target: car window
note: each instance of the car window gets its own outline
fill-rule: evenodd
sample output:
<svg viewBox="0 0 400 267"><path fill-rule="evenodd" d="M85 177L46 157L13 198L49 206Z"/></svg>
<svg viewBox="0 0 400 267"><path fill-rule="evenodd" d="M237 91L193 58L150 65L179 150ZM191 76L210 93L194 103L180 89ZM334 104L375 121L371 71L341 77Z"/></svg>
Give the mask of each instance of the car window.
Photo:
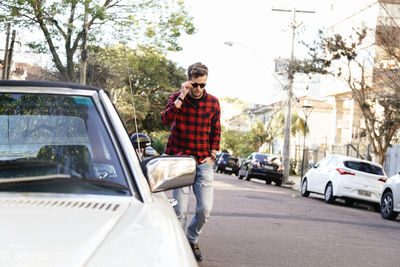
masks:
<svg viewBox="0 0 400 267"><path fill-rule="evenodd" d="M53 175L68 175L75 178L101 180L102 183L110 182L124 187L128 186L115 150L105 127L91 98L87 97L43 94L0 94L0 178L12 178L37 177ZM74 193L96 193L91 186L77 186ZM54 185L48 187L50 192L63 192L63 183L59 183L57 190ZM28 188L28 191L46 191L46 186ZM3 182L0 186L0 190L9 190ZM67 191L72 187L65 186ZM116 190L115 194L123 193Z"/></svg>
<svg viewBox="0 0 400 267"><path fill-rule="evenodd" d="M224 161L227 161L229 158L229 154L222 154L221 157Z"/></svg>
<svg viewBox="0 0 400 267"><path fill-rule="evenodd" d="M266 161L268 156L269 155L263 154L255 154L255 159L258 161L263 162L261 161Z"/></svg>
<svg viewBox="0 0 400 267"><path fill-rule="evenodd" d="M344 161L344 165L349 168L355 170L372 174L379 175L384 175L384 173L381 167L373 165L370 164L365 162L349 161Z"/></svg>
<svg viewBox="0 0 400 267"><path fill-rule="evenodd" d="M228 163L232 165L237 165L238 163L238 158L233 157L229 157Z"/></svg>

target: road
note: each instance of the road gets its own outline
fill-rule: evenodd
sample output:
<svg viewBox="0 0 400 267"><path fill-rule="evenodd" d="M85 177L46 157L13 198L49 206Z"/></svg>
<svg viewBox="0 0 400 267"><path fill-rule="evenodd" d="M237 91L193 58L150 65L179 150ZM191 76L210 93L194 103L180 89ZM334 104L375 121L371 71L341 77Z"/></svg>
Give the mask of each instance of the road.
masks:
<svg viewBox="0 0 400 267"><path fill-rule="evenodd" d="M383 220L379 213L373 211L366 206L354 207L348 207L340 202L333 204L325 204L321 196L311 194L309 198L301 197L299 191L267 184L254 178L250 181L238 180L237 177L224 174L215 174L215 187L214 208L212 215L201 236L199 243L205 260L198 265L202 267L221 266L350 266L399 266L400 236L400 219L393 221ZM193 215L195 200L192 196L190 215Z"/></svg>

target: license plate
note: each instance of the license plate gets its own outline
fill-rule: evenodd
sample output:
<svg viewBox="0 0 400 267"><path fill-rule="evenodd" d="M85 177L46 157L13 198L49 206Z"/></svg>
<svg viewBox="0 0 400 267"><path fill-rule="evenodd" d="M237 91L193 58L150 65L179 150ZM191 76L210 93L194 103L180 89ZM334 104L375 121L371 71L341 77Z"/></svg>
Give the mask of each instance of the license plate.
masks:
<svg viewBox="0 0 400 267"><path fill-rule="evenodd" d="M264 168L268 170L272 170L275 168L273 166L265 165Z"/></svg>
<svg viewBox="0 0 400 267"><path fill-rule="evenodd" d="M360 196L371 197L371 192L366 191L362 190L358 190L358 193Z"/></svg>
<svg viewBox="0 0 400 267"><path fill-rule="evenodd" d="M224 169L231 171L233 169L231 167L227 167Z"/></svg>

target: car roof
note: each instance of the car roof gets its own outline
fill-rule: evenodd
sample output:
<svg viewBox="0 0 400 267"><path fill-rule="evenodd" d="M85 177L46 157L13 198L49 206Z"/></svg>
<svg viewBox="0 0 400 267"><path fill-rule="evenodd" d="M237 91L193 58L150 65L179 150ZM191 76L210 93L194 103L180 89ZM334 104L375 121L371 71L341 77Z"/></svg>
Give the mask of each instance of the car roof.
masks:
<svg viewBox="0 0 400 267"><path fill-rule="evenodd" d="M330 156L335 156L339 158L340 160L345 161L351 161L362 162L377 166L382 167L380 164L370 161L357 158L347 156L343 155L333 154Z"/></svg>
<svg viewBox="0 0 400 267"><path fill-rule="evenodd" d="M48 87L59 88L81 89L95 90L98 91L102 89L93 86L85 85L76 83L68 82L44 81L46 80L0 80L0 87L45 87L50 88Z"/></svg>

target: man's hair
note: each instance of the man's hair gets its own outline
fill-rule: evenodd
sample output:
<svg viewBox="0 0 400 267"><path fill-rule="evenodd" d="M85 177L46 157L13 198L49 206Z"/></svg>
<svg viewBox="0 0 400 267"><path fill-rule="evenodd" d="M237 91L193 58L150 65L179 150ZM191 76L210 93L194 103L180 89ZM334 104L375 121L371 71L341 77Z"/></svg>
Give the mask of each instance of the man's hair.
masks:
<svg viewBox="0 0 400 267"><path fill-rule="evenodd" d="M199 62L198 62L189 66L188 71L188 77L190 80L193 76L193 78L197 78L206 75L208 75L208 67L203 64Z"/></svg>

